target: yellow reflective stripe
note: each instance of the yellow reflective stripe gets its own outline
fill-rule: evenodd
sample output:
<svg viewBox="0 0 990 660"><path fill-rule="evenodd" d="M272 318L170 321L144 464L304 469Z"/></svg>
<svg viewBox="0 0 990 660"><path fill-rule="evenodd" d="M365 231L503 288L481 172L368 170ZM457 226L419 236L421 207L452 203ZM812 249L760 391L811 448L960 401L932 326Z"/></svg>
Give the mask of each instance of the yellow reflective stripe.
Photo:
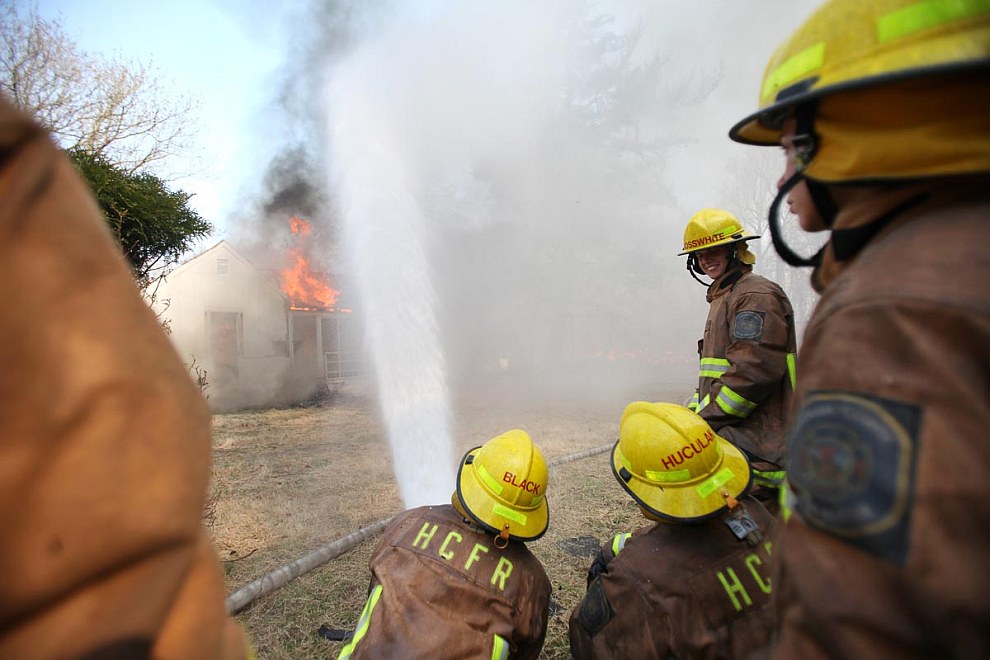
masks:
<svg viewBox="0 0 990 660"><path fill-rule="evenodd" d="M876 27L877 41L881 44L901 38L920 31L990 11L990 3L986 0L926 0L893 11L879 18Z"/></svg>
<svg viewBox="0 0 990 660"><path fill-rule="evenodd" d="M718 378L730 369L730 363L727 359L719 358L701 358L699 368L699 377Z"/></svg>
<svg viewBox="0 0 990 660"><path fill-rule="evenodd" d="M622 533L614 536L611 547L613 555L617 556L622 549L623 549L626 542L631 535L631 533Z"/></svg>
<svg viewBox="0 0 990 660"><path fill-rule="evenodd" d="M710 402L710 394L707 394L698 405L698 410L701 410L705 408Z"/></svg>
<svg viewBox="0 0 990 660"><path fill-rule="evenodd" d="M763 471L754 469L753 472L754 482L760 485L775 488L779 488L783 482L786 476L786 472L783 470L769 471Z"/></svg>
<svg viewBox="0 0 990 660"><path fill-rule="evenodd" d="M714 475L697 486L696 491L701 498L705 498L712 494L717 489L734 478L734 474L730 468L725 467Z"/></svg>
<svg viewBox="0 0 990 660"><path fill-rule="evenodd" d="M495 503L492 508L493 513L502 517L513 521L521 525L525 525L527 522L527 516L515 510L498 503Z"/></svg>
<svg viewBox="0 0 990 660"><path fill-rule="evenodd" d="M352 639L341 651L337 660L345 660L349 659L353 652L356 645L366 634L369 626L371 615L380 598L384 588L379 583L372 591L367 600L360 617Z"/></svg>
<svg viewBox="0 0 990 660"><path fill-rule="evenodd" d="M498 635L493 635L493 648L491 656L492 660L507 660L509 656L509 645L506 640Z"/></svg>
<svg viewBox="0 0 990 660"><path fill-rule="evenodd" d="M698 390L695 390L691 400L688 404L688 408L693 411L697 411L699 404L699 394Z"/></svg>
<svg viewBox="0 0 990 660"><path fill-rule="evenodd" d="M781 89L809 73L821 67L824 62L825 46L824 42L819 42L790 57L766 77L761 98L764 101L773 96Z"/></svg>
<svg viewBox="0 0 990 660"><path fill-rule="evenodd" d="M685 469L680 470L663 472L644 469L645 476L650 480L657 482L681 482L691 480L691 475L689 470Z"/></svg>
<svg viewBox="0 0 990 660"><path fill-rule="evenodd" d="M779 492L778 501L780 508L780 513L783 521L786 523L791 516L792 512L794 496L789 487L785 479L785 481Z"/></svg>
<svg viewBox="0 0 990 660"><path fill-rule="evenodd" d="M492 476L483 465L476 463L474 465L477 472L482 481L487 485L489 489L500 495L503 491L503 485L496 480Z"/></svg>
<svg viewBox="0 0 990 660"><path fill-rule="evenodd" d="M787 353L787 365L791 386L793 390L796 386L796 353Z"/></svg>
<svg viewBox="0 0 990 660"><path fill-rule="evenodd" d="M715 401L723 411L727 414L742 418L748 417L756 408L757 404L746 399L723 384Z"/></svg>

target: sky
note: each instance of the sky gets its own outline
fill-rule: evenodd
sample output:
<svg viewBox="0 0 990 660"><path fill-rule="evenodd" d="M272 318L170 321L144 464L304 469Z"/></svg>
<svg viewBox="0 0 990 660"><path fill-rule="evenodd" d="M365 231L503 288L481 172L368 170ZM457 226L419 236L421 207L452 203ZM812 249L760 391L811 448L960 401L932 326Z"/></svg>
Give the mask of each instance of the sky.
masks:
<svg viewBox="0 0 990 660"><path fill-rule="evenodd" d="M272 102L275 76L287 53L280 10L248 3L181 0L166 2L133 2L126 0L39 0L38 11L44 19L59 19L65 32L86 52L150 66L167 88L199 102L196 153L188 154L175 163L175 169L194 174L171 182L174 187L192 194L191 206L218 229L212 242L229 232L228 218L239 199L271 156L265 148L266 110ZM269 21L260 20L259 11L264 11Z"/></svg>
<svg viewBox="0 0 990 660"><path fill-rule="evenodd" d="M59 18L66 32L86 51L151 65L171 89L202 102L196 153L188 155L190 176L174 182L175 186L194 195L191 205L218 228L215 238L228 236L238 208L278 148L278 128L271 125L284 119L271 110L287 71L295 69L289 59L300 52L295 48L309 12L303 0L267 4L254 0L176 0L165 3L122 0L39 0L38 7L43 18ZM641 52L659 48L672 65L700 71L704 65L721 67L720 94L703 109L712 129L691 139L719 143L719 149L681 149L676 156L692 179L674 187L686 207L704 205L713 187L700 182L713 167L713 156L732 149L724 138L728 126L751 106L763 66L778 38L774 26L792 26L809 12L815 2L784 0L706 0L690 3L648 0L615 0L593 4L615 15L620 25L642 24ZM430 21L443 14L452 4L433 0L393 4L415 20Z"/></svg>

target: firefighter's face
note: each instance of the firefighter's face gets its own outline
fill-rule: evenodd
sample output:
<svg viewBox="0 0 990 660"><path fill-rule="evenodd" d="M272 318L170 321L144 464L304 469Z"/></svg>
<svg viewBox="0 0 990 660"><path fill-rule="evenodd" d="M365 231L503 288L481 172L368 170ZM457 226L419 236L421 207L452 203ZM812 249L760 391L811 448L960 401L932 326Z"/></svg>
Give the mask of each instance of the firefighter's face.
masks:
<svg viewBox="0 0 990 660"><path fill-rule="evenodd" d="M732 245L722 245L697 252L698 263L707 276L713 280L717 279L725 272L733 250Z"/></svg>
<svg viewBox="0 0 990 660"><path fill-rule="evenodd" d="M822 231L828 228L818 212L805 182L803 179L789 191L786 200L790 212L797 216L799 224L803 230L810 232ZM796 164L801 158L799 151L794 145L792 141L796 131L796 121L793 117L785 121L781 138L781 143L785 156L785 171L777 183L777 189L782 188L784 184L795 172L797 168Z"/></svg>

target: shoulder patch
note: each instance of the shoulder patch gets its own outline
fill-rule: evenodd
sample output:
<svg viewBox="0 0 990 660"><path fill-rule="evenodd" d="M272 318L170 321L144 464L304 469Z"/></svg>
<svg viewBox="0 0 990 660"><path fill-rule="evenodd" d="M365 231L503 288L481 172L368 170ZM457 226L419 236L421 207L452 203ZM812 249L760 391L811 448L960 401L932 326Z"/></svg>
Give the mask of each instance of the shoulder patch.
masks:
<svg viewBox="0 0 990 660"><path fill-rule="evenodd" d="M605 627L614 615L614 610L604 590L601 577L593 580L589 586L578 615L578 619L581 624L593 637Z"/></svg>
<svg viewBox="0 0 990 660"><path fill-rule="evenodd" d="M788 478L796 494L795 509L809 525L852 544L869 553L899 564L905 561L908 547L910 514L914 488L915 462L921 414L919 406L851 392L819 392L810 394L799 412L789 440Z"/></svg>
<svg viewBox="0 0 990 660"><path fill-rule="evenodd" d="M732 337L736 339L753 340L760 340L763 334L764 316L763 312L749 311L742 311L737 314L733 321Z"/></svg>

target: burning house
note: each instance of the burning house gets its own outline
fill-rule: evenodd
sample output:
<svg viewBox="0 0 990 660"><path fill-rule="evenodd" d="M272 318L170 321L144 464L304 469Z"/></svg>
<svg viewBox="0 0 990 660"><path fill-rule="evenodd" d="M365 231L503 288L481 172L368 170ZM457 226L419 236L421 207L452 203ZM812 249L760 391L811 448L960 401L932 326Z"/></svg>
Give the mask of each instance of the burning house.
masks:
<svg viewBox="0 0 990 660"><path fill-rule="evenodd" d="M362 336L350 309L340 305L341 292L333 288L331 277L313 271L299 248L290 250L288 267L280 271L259 270L226 241L221 241L173 270L159 289L157 309L169 324L173 342L186 364L205 371L211 404L216 411L283 405L302 401L359 373ZM305 222L294 217L292 227L294 233L306 231Z"/></svg>

